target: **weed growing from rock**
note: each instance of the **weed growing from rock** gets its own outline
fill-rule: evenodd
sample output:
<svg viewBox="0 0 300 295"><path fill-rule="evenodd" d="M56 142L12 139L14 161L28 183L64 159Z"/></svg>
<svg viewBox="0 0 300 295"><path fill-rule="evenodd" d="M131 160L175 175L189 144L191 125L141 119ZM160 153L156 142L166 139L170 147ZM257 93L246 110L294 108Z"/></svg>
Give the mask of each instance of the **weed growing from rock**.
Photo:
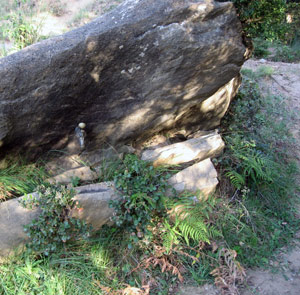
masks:
<svg viewBox="0 0 300 295"><path fill-rule="evenodd" d="M85 238L89 236L90 229L85 222L71 217L71 211L77 207L76 201L73 200L74 195L74 191L67 189L63 186L55 186L51 185L47 186L42 185L38 189L39 197L34 197L30 194L19 201L25 208L32 209L36 209L40 211L38 218L33 220L30 224L25 226L25 231L31 240L27 245L27 249L31 251L42 253L46 256L57 251L69 241L78 237Z"/></svg>

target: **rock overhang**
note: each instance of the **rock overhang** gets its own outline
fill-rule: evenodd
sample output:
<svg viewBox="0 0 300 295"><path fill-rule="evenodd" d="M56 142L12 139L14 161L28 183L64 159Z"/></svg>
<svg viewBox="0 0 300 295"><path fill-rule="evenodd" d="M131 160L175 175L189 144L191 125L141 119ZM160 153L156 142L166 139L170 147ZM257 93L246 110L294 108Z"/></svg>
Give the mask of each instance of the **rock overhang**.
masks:
<svg viewBox="0 0 300 295"><path fill-rule="evenodd" d="M106 142L114 145L121 144L167 129L198 126L196 128L209 129L216 127L227 108L239 85L239 71L244 60L245 48L242 42L241 26L236 16L232 3L220 3L208 0L196 1L187 1L129 0L122 4L115 10L78 29L31 46L19 52L0 60L0 112L4 120L0 120L1 151L10 150L29 152L32 156L48 150L63 148L69 141L78 122L82 121L87 124L88 148ZM215 101L203 111L203 106L212 96L226 88L223 100L216 109Z"/></svg>

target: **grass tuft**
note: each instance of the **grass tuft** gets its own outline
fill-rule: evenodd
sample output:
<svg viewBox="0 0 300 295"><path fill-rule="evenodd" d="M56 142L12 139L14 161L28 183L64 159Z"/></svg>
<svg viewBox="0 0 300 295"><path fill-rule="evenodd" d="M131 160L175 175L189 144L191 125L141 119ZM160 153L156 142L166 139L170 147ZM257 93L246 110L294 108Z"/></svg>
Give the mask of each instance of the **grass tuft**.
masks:
<svg viewBox="0 0 300 295"><path fill-rule="evenodd" d="M4 168L0 168L0 202L5 200L27 194L33 192L37 186L43 183L47 177L47 174L45 169L36 164L27 164L25 160L20 158L16 160L9 160Z"/></svg>

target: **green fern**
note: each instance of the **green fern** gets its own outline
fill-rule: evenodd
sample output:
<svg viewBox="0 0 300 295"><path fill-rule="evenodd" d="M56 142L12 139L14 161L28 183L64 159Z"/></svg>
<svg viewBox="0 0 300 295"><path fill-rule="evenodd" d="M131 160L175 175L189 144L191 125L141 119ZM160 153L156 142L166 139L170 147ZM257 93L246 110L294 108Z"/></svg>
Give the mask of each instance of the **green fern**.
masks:
<svg viewBox="0 0 300 295"><path fill-rule="evenodd" d="M186 218L180 222L178 228L179 228L182 235L188 245L190 240L197 241L202 241L208 243L210 243L209 238L210 238L207 226L204 222L203 220L199 219L194 216L191 216Z"/></svg>
<svg viewBox="0 0 300 295"><path fill-rule="evenodd" d="M225 176L229 177L230 180L234 187L238 188L236 189L240 189L245 185L245 181L246 181L244 176L233 170L226 172L225 175Z"/></svg>
<svg viewBox="0 0 300 295"><path fill-rule="evenodd" d="M195 200L195 199L188 195L183 197L178 202L173 202L172 207L178 209L175 217L165 220L163 224L164 234L162 235L163 245L168 252L173 246L182 243L189 245L192 242L204 242L209 244L211 239L221 234L211 225L209 223L210 218L216 204L216 199L211 197L204 201Z"/></svg>
<svg viewBox="0 0 300 295"><path fill-rule="evenodd" d="M236 138L229 140L228 144L230 147L231 167L234 169L231 169L224 174L229 177L232 183L237 189L241 189L245 185L250 182L256 185L260 185L264 183L271 183L273 180L274 169L277 164L273 161L266 155L263 154L256 146L255 141L251 141L244 140L237 136Z"/></svg>
<svg viewBox="0 0 300 295"><path fill-rule="evenodd" d="M271 174L269 168L269 158L268 160L261 152L256 150L252 150L249 154L245 155L246 154L240 154L239 156L244 166L244 175L247 177L251 177L255 183L257 179L265 181L272 181Z"/></svg>
<svg viewBox="0 0 300 295"><path fill-rule="evenodd" d="M163 226L162 243L163 247L165 248L167 253L172 249L173 245L177 245L180 243L181 233L176 230L178 224L175 221L175 225L172 226L169 222L168 220L164 220Z"/></svg>

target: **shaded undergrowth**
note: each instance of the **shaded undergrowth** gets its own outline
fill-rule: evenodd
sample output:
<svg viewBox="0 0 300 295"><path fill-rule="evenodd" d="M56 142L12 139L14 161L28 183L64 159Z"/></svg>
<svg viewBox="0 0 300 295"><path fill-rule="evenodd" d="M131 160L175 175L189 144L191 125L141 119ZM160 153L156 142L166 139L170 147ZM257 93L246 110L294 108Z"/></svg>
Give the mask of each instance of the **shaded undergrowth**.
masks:
<svg viewBox="0 0 300 295"><path fill-rule="evenodd" d="M244 267L267 266L275 250L289 242L299 227L295 209L296 191L295 178L298 172L296 165L291 158L288 151L294 144L288 132L288 113L284 110L284 98L271 96L263 97L258 88L257 79L262 79L269 72L261 70L257 72L243 71L243 85L223 121L221 131L227 146L222 157L214 160L220 175L220 187L214 196L204 199L199 194L200 202L193 193L178 196L173 192L173 198L167 197L169 188L165 180L173 173L174 167L155 168L133 156L128 156L122 161L107 166L101 170L101 180L107 179L114 180L122 196L121 201L110 203L116 209L115 226L106 226L87 241L80 240L57 247L55 252L47 257L39 253L26 253L16 256L5 263L0 264L0 294L175 294L178 283L187 280L191 283L201 284L214 281L224 294L237 294L237 288L244 278Z"/></svg>
<svg viewBox="0 0 300 295"><path fill-rule="evenodd" d="M243 83L238 96L232 104L228 114L223 121L222 130L226 145L226 150L219 163L220 174L231 178L231 192L230 199L225 202L223 236L229 247L236 250L242 263L248 266L259 266L267 263L269 258L277 248L287 243L299 227L295 205L299 189L295 183L298 172L297 164L291 157L289 151L294 148L294 143L289 131L290 116L285 108L284 98L273 96L262 96L257 83L258 79L263 79L261 69L254 73L250 70L243 70ZM228 192L227 181L224 177L220 188ZM229 210L232 214L225 214Z"/></svg>
<svg viewBox="0 0 300 295"><path fill-rule="evenodd" d="M253 40L254 46L254 57L259 58L264 58L271 61L278 62L289 62L287 63L296 62L300 62L300 41L298 36L293 43L289 44L285 44L279 41L275 41L271 42L263 39L264 38L257 38Z"/></svg>

